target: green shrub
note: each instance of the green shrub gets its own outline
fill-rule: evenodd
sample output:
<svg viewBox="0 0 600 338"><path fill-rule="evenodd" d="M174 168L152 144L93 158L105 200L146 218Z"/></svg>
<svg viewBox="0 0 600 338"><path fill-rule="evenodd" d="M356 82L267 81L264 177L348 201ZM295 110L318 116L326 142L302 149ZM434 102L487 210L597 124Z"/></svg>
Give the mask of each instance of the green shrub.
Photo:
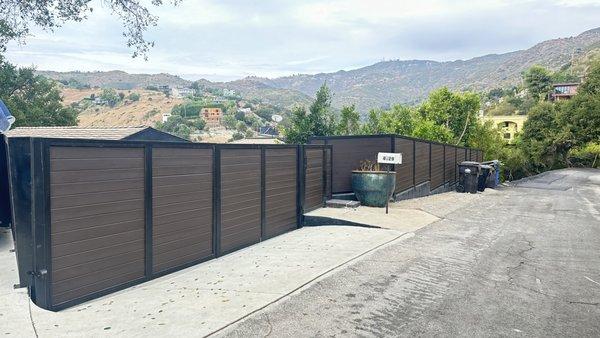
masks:
<svg viewBox="0 0 600 338"><path fill-rule="evenodd" d="M580 147L573 148L569 151L568 158L571 166L578 167L587 167L600 168L600 142L590 142Z"/></svg>

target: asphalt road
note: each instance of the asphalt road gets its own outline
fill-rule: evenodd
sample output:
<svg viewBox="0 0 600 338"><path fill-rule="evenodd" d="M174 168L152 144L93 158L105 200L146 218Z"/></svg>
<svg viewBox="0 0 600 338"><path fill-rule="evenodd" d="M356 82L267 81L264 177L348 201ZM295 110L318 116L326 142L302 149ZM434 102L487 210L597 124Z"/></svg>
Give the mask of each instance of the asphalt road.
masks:
<svg viewBox="0 0 600 338"><path fill-rule="evenodd" d="M600 170L562 170L548 173L477 200L473 204L450 213L441 220L415 232L415 237L383 248L248 318L219 333L228 336L286 336L290 337L343 336L600 336Z"/></svg>

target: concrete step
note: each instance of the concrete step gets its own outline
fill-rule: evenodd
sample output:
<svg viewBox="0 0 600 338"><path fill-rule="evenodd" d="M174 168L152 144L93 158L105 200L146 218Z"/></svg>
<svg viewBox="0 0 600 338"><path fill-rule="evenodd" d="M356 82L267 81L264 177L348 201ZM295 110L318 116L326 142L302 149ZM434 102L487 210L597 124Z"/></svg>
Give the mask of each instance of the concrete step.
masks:
<svg viewBox="0 0 600 338"><path fill-rule="evenodd" d="M337 199L331 199L326 201L326 207L331 208L356 208L360 206L360 202L358 201L349 200Z"/></svg>

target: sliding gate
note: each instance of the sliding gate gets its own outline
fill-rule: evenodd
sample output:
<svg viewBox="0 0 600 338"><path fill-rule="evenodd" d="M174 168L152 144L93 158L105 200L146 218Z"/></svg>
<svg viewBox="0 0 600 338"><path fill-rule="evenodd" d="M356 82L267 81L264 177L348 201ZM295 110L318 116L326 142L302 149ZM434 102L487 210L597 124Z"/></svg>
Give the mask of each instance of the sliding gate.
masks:
<svg viewBox="0 0 600 338"><path fill-rule="evenodd" d="M322 206L330 188L331 148L326 146L272 145L213 145L209 144L31 139L32 149L26 154L31 160L32 176L29 182L20 179L18 168L10 172L13 189L32 184L30 211L25 213L28 203L19 203L16 207L21 211L15 221L20 230L17 235L17 252L20 272L32 277L21 285L31 285L32 298L39 307L57 310L178 270L301 227L302 213ZM34 237L31 245L27 244L28 235ZM32 257L32 262L21 257Z"/></svg>

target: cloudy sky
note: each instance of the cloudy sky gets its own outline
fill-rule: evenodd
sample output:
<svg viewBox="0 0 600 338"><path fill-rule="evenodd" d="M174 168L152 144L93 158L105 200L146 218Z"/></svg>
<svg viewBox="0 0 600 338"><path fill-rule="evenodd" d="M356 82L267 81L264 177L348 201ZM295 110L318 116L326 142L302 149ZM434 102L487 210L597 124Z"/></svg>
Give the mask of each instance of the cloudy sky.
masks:
<svg viewBox="0 0 600 338"><path fill-rule="evenodd" d="M492 53L500 53L527 48L538 42L553 38L574 36L586 30L600 27L600 0L421 0L415 1L393 0L184 0L178 7L166 6L151 9L159 18L158 26L151 29L145 36L156 43L147 60L132 59L123 37L121 24L100 1L93 2L94 11L86 22L68 24L51 33L36 30L23 46L12 44L6 56L9 60L20 65L34 65L41 70L69 71L120 70L139 73L172 73L191 79L229 80L249 76L275 77L290 74L328 72L358 68L383 60L398 59L426 59L444 61L469 58Z"/></svg>

